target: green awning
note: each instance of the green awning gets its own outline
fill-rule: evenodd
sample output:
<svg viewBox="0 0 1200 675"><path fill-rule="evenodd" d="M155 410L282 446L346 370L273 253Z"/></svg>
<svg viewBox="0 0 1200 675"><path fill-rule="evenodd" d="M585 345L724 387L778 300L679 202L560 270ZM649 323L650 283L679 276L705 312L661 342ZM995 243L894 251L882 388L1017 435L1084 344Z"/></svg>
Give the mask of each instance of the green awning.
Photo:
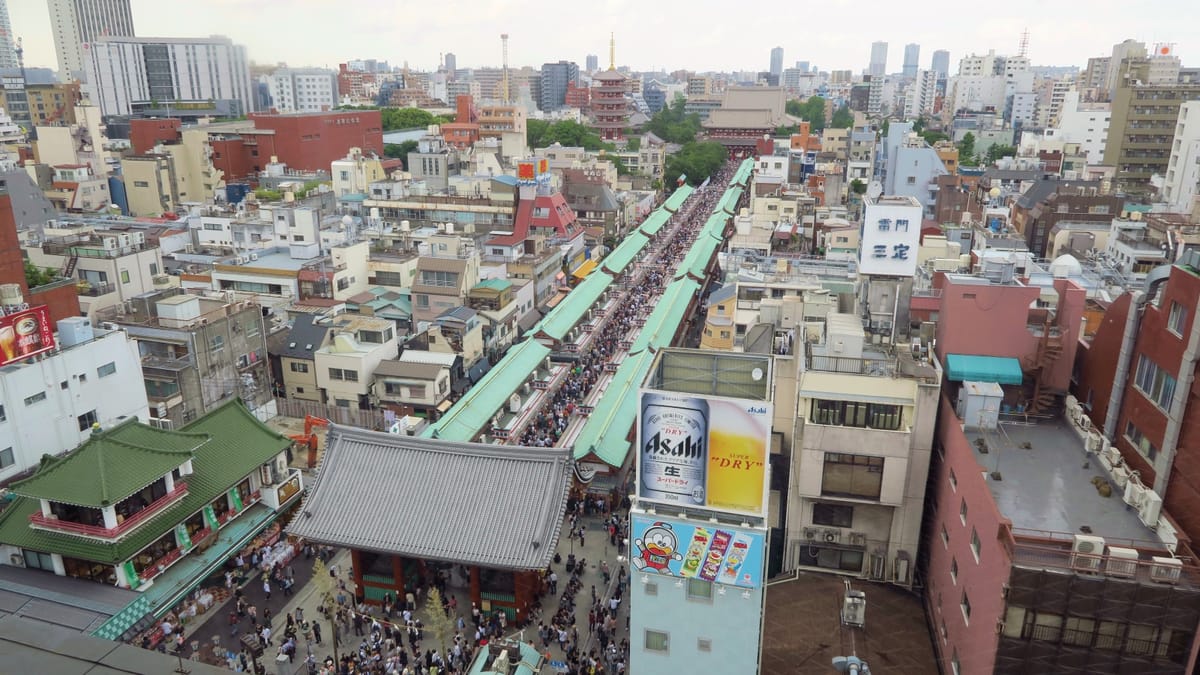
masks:
<svg viewBox="0 0 1200 675"><path fill-rule="evenodd" d="M1023 373L1018 359L1010 357L1001 357L974 355L950 354L946 359L948 378L953 381L968 381L989 382L1003 384L1021 384L1023 380Z"/></svg>
<svg viewBox="0 0 1200 675"><path fill-rule="evenodd" d="M490 426L492 416L508 402L509 396L518 390L550 352L549 348L531 339L512 347L507 354L436 423L426 429L423 435L429 437L468 442Z"/></svg>

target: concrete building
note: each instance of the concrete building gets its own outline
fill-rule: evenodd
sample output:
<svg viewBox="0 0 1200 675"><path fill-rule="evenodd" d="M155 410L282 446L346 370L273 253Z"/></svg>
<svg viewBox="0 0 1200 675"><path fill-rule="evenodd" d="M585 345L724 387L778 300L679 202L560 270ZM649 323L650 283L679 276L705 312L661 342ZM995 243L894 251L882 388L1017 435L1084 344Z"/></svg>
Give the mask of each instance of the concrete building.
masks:
<svg viewBox="0 0 1200 675"><path fill-rule="evenodd" d="M770 55L769 73L778 79L782 75L783 67L784 51L782 47L776 47L771 50Z"/></svg>
<svg viewBox="0 0 1200 675"><path fill-rule="evenodd" d="M364 155L361 148L352 147L344 158L332 161L330 174L332 179L334 194L339 197L347 195L359 195L368 193L370 184L388 179L388 170L400 169L402 165L398 159L389 159L374 155Z"/></svg>
<svg viewBox="0 0 1200 675"><path fill-rule="evenodd" d="M477 257L459 257L451 258L443 257L423 256L417 260L416 276L411 282L414 321L432 322L447 311L466 304L467 293L479 282Z"/></svg>
<svg viewBox="0 0 1200 675"><path fill-rule="evenodd" d="M83 80L86 76L87 55L83 45L90 44L103 37L131 37L135 34L130 4L130 0L108 0L101 2L90 0L48 0L53 39L60 73L64 80Z"/></svg>
<svg viewBox="0 0 1200 675"><path fill-rule="evenodd" d="M271 162L287 165L288 169L306 171L327 171L333 161L344 158L352 148L360 148L362 152L383 156L383 140L381 114L378 110L350 110L319 113L252 114L247 121L209 124L198 128L206 134L214 167L222 172L226 182L258 175Z"/></svg>
<svg viewBox="0 0 1200 675"><path fill-rule="evenodd" d="M296 316L283 347L279 353L281 381L276 383L285 397L322 403L324 398L318 384L315 352L325 346L330 327L328 323L321 321L314 315L305 313Z"/></svg>
<svg viewBox="0 0 1200 675"><path fill-rule="evenodd" d="M936 182L938 177L949 173L937 151L912 131L912 123L890 123L887 136L881 146L882 156L877 160L884 169L882 175L883 194L889 196L914 197L923 208L923 217L933 219L935 210L937 187Z"/></svg>
<svg viewBox="0 0 1200 675"><path fill-rule="evenodd" d="M50 84L26 84L25 90L31 123L34 127L53 126L69 126L77 123L75 112L76 106L82 101L79 82Z"/></svg>
<svg viewBox="0 0 1200 675"><path fill-rule="evenodd" d="M370 405L375 371L382 361L395 358L398 352L398 344L395 326L390 320L364 316L340 315L333 318L325 345L315 350L314 357L317 385L321 393L321 403L343 407L364 409Z"/></svg>
<svg viewBox="0 0 1200 675"><path fill-rule="evenodd" d="M1151 193L1151 178L1156 175L1166 176L1180 111L1184 102L1200 100L1200 83L1178 83L1148 84L1150 60L1142 58L1123 60L1113 94L1111 118L1103 163L1116 167L1115 185L1118 189L1134 195L1147 196Z"/></svg>
<svg viewBox="0 0 1200 675"><path fill-rule="evenodd" d="M938 76L937 72L932 70L921 70L913 73L913 80L905 91L904 110L905 119L915 119L933 112L938 96L937 86Z"/></svg>
<svg viewBox="0 0 1200 675"><path fill-rule="evenodd" d="M1061 222L1081 222L1110 223L1115 216L1120 215L1125 199L1116 195L1101 193L1099 182L1077 181L1064 181L1045 176L1028 187L1012 204L1010 212L1010 222L1022 236L1031 252L1038 257L1048 257L1051 253L1050 240L1057 224Z"/></svg>
<svg viewBox="0 0 1200 675"><path fill-rule="evenodd" d="M949 77L950 54L947 50L935 50L932 55L931 70L938 74L939 81L944 81Z"/></svg>
<svg viewBox="0 0 1200 675"><path fill-rule="evenodd" d="M1086 155L1089 164L1100 164L1104 162L1105 149L1108 139L1111 120L1110 104L1082 103L1079 91L1066 91L1063 96L1056 126L1045 130L1042 137L1069 143L1079 143L1081 149Z"/></svg>
<svg viewBox="0 0 1200 675"><path fill-rule="evenodd" d="M237 115L245 115L255 109L254 100L245 47L223 37L201 38L147 38L119 37L111 34L89 43L84 66L87 72L84 88L93 104L98 105L105 116L131 114L135 104L147 103L180 108L198 102L220 100L233 102Z"/></svg>
<svg viewBox="0 0 1200 675"><path fill-rule="evenodd" d="M419 139L417 149L408 154L408 170L413 180L423 181L431 192L445 192L452 176L456 176L463 170L459 151L445 142L437 126L432 126L427 133Z"/></svg>
<svg viewBox="0 0 1200 675"><path fill-rule="evenodd" d="M563 60L553 63L546 63L541 66L541 88L538 108L543 111L551 111L561 109L565 104L568 85L579 85L579 68L576 63Z"/></svg>
<svg viewBox="0 0 1200 675"><path fill-rule="evenodd" d="M1181 213L1193 213L1198 209L1197 198L1200 194L1200 101L1193 101L1181 105L1161 193L1161 201L1165 202L1170 211Z"/></svg>
<svg viewBox="0 0 1200 675"><path fill-rule="evenodd" d="M47 199L60 211L74 213L95 214L106 210L111 202L107 177L94 174L90 165L85 164L52 165L52 181L44 191Z"/></svg>
<svg viewBox="0 0 1200 675"><path fill-rule="evenodd" d="M17 68L19 64L16 56L15 47L11 25L7 8L7 1L0 1L0 68Z"/></svg>
<svg viewBox="0 0 1200 675"><path fill-rule="evenodd" d="M873 79L882 77L886 75L888 48L888 43L883 41L877 41L872 43L871 48L870 59L867 73Z"/></svg>
<svg viewBox="0 0 1200 675"><path fill-rule="evenodd" d="M280 68L267 75L260 76L260 82L266 84L271 100L271 108L280 113L305 112L325 112L331 110L339 104L337 74L331 70L311 68L305 69Z"/></svg>
<svg viewBox="0 0 1200 675"><path fill-rule="evenodd" d="M592 54L588 54L585 60L586 72L591 73L598 71L599 59L598 55Z"/></svg>
<svg viewBox="0 0 1200 675"><path fill-rule="evenodd" d="M908 78L916 78L919 67L920 45L915 43L905 45L902 72L903 77Z"/></svg>
<svg viewBox="0 0 1200 675"><path fill-rule="evenodd" d="M97 317L100 325L110 324L121 327L137 340L150 410L151 423L161 428L177 429L234 398L240 398L253 408L265 403L272 395L268 366L266 335L260 306L254 303L229 301L225 296L209 297L182 293L177 289L142 294L126 303L101 311Z"/></svg>

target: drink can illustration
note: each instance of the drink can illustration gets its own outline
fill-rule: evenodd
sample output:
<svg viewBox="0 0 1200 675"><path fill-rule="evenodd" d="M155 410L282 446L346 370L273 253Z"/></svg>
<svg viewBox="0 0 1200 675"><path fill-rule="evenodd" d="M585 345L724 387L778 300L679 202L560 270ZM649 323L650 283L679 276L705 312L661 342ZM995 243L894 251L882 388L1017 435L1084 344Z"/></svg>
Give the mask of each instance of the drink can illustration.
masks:
<svg viewBox="0 0 1200 675"><path fill-rule="evenodd" d="M18 357L30 355L41 350L42 342L39 323L35 316L22 316L14 324L16 335L16 351Z"/></svg>
<svg viewBox="0 0 1200 675"><path fill-rule="evenodd" d="M706 486L708 463L709 408L707 401L697 398L657 393L644 393L641 402L640 450L641 454L639 493L642 497L681 504L702 505L706 504Z"/></svg>
<svg viewBox="0 0 1200 675"><path fill-rule="evenodd" d="M751 543L750 537L739 532L735 536L727 554L719 575L718 581L728 584L737 584L739 580L739 573L749 552Z"/></svg>
<svg viewBox="0 0 1200 675"><path fill-rule="evenodd" d="M711 535L705 528L696 527L680 568L681 575L688 578L694 578L698 575L701 565L705 559Z"/></svg>
<svg viewBox="0 0 1200 675"><path fill-rule="evenodd" d="M715 581L732 537L732 533L718 530L714 535L706 558L701 567L699 577L706 581Z"/></svg>

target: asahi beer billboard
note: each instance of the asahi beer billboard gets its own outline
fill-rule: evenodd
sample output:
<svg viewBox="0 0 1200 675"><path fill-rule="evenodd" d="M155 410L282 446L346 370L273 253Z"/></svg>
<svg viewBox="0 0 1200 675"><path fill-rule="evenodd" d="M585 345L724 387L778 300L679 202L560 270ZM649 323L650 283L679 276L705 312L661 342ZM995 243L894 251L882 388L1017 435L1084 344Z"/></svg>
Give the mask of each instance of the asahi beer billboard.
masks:
<svg viewBox="0 0 1200 675"><path fill-rule="evenodd" d="M681 519L663 518L636 513L632 514L631 537L631 564L635 573L654 574L699 580L747 588L758 588L762 583L765 555L765 538L763 533L708 523L693 523Z"/></svg>
<svg viewBox="0 0 1200 675"><path fill-rule="evenodd" d="M35 355L54 349L54 328L50 321L48 308L43 305L0 316L0 366L23 360Z"/></svg>
<svg viewBox="0 0 1200 675"><path fill-rule="evenodd" d="M637 496L643 500L761 516L765 514L768 484L768 461L772 413L771 403L762 401L682 394L644 389L640 394L637 470Z"/></svg>

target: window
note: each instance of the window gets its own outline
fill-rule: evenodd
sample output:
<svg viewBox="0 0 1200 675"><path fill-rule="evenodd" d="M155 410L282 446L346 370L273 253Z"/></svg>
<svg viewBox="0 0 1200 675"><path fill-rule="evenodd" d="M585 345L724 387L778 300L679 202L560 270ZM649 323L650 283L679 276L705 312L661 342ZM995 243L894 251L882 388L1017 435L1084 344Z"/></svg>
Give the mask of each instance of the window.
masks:
<svg viewBox="0 0 1200 675"><path fill-rule="evenodd" d="M652 595L657 596L658 592L658 584L652 581L644 584L643 587L646 595Z"/></svg>
<svg viewBox="0 0 1200 675"><path fill-rule="evenodd" d="M853 513L853 506L822 503L816 503L813 507L813 514L812 521L814 525L821 525L833 527L848 528L852 527Z"/></svg>
<svg viewBox="0 0 1200 675"><path fill-rule="evenodd" d="M307 363L292 361L290 364L290 371L298 373L309 373L309 367Z"/></svg>
<svg viewBox="0 0 1200 675"><path fill-rule="evenodd" d="M940 536L943 543L944 547L948 549L949 541L950 537L947 529L943 523L941 529Z"/></svg>
<svg viewBox="0 0 1200 675"><path fill-rule="evenodd" d="M98 423L98 419L95 409L78 416L77 419L80 431L85 431L91 428L93 424Z"/></svg>
<svg viewBox="0 0 1200 675"><path fill-rule="evenodd" d="M878 499L881 491L884 461L883 457L876 457L838 453L826 453L823 468L822 494L873 499Z"/></svg>
<svg viewBox="0 0 1200 675"><path fill-rule="evenodd" d="M357 371L347 369L329 368L329 379L352 382L357 382L358 380Z"/></svg>
<svg viewBox="0 0 1200 675"><path fill-rule="evenodd" d="M4 408L3 405L0 405L0 422L3 422L7 420L6 413Z"/></svg>
<svg viewBox="0 0 1200 675"><path fill-rule="evenodd" d="M50 554L27 550L23 550L23 554L26 568L43 570L53 572L54 568L52 556Z"/></svg>
<svg viewBox="0 0 1200 675"><path fill-rule="evenodd" d="M889 430L899 430L902 423L901 407L897 405L818 399L813 399L810 419L812 423L820 424Z"/></svg>
<svg viewBox="0 0 1200 675"><path fill-rule="evenodd" d="M158 267L157 263L149 263L149 271L152 276L158 275Z"/></svg>
<svg viewBox="0 0 1200 675"><path fill-rule="evenodd" d="M134 181L134 187L139 188L148 188L149 186L148 181Z"/></svg>
<svg viewBox="0 0 1200 675"><path fill-rule="evenodd" d="M965 525L967 520L968 508L964 497L960 504L960 519L963 525Z"/></svg>
<svg viewBox="0 0 1200 675"><path fill-rule="evenodd" d="M1144 456L1152 462L1156 460L1158 452L1158 448L1134 425L1132 421L1128 421L1126 427L1125 434L1128 441Z"/></svg>
<svg viewBox="0 0 1200 675"><path fill-rule="evenodd" d="M916 177L914 176L908 176L905 182L909 185L915 185L916 181Z"/></svg>
<svg viewBox="0 0 1200 675"><path fill-rule="evenodd" d="M973 528L970 543L970 547L977 563L978 561L979 563L981 550L981 541L975 528Z"/></svg>
<svg viewBox="0 0 1200 675"><path fill-rule="evenodd" d="M130 275L128 270L120 270L120 277L121 283L127 284L130 283Z"/></svg>
<svg viewBox="0 0 1200 675"><path fill-rule="evenodd" d="M964 622L969 625L969 621L971 612L971 607L966 590L964 590L961 598L960 605L964 618Z"/></svg>
<svg viewBox="0 0 1200 675"><path fill-rule="evenodd" d="M216 353L221 352L224 348L225 341L223 336L219 335L211 337L210 344L210 348L211 352Z"/></svg>
<svg viewBox="0 0 1200 675"><path fill-rule="evenodd" d="M957 492L957 480L955 472L951 469L949 473L949 482L951 487L953 491Z"/></svg>
<svg viewBox="0 0 1200 675"><path fill-rule="evenodd" d="M669 635L665 632L646 629L644 636L644 644L646 650L662 652L666 653L668 650L668 639Z"/></svg>
<svg viewBox="0 0 1200 675"><path fill-rule="evenodd" d="M1169 409L1175 390L1176 380L1154 362L1144 355L1139 355L1136 377L1136 386L1153 402L1164 410Z"/></svg>
<svg viewBox="0 0 1200 675"><path fill-rule="evenodd" d="M0 469L4 469L15 464L14 450L11 446L0 451Z"/></svg>
<svg viewBox="0 0 1200 675"><path fill-rule="evenodd" d="M713 597L713 584L709 582L699 579L688 579L686 589L687 600L698 600L711 602Z"/></svg>
<svg viewBox="0 0 1200 675"><path fill-rule="evenodd" d="M956 558L952 557L952 562L950 568L950 574L952 581L952 583L957 584L958 572L958 567Z"/></svg>
<svg viewBox="0 0 1200 675"><path fill-rule="evenodd" d="M97 368L97 373L98 377L103 378L115 374L116 371L115 362L109 362Z"/></svg>
<svg viewBox="0 0 1200 675"><path fill-rule="evenodd" d="M47 397L45 392L40 392L24 399L24 403L28 406L46 400Z"/></svg>
<svg viewBox="0 0 1200 675"><path fill-rule="evenodd" d="M1187 319L1187 309L1179 303L1173 301L1170 308L1168 324L1169 330L1178 336L1182 336L1185 329L1185 323Z"/></svg>

